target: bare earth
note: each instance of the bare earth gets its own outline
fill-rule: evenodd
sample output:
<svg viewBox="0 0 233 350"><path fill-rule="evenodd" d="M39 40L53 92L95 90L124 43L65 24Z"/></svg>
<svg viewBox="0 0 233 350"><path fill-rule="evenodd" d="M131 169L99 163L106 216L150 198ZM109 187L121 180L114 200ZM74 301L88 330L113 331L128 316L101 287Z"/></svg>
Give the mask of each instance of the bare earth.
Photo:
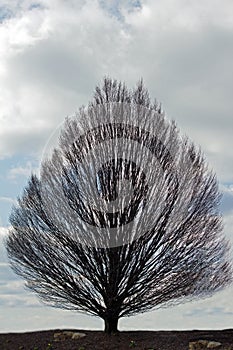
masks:
<svg viewBox="0 0 233 350"><path fill-rule="evenodd" d="M200 331L196 330L190 331L130 331L121 332L118 334L109 336L100 331L72 330L72 331L85 333L87 336L84 338L76 340L67 339L56 343L53 338L54 333L62 330L37 331L35 332L0 334L0 350L85 350L124 350L128 349L143 350L188 350L188 345L190 341L201 340L199 339L221 342L222 346L216 349L233 350L233 329L215 331L211 330Z"/></svg>

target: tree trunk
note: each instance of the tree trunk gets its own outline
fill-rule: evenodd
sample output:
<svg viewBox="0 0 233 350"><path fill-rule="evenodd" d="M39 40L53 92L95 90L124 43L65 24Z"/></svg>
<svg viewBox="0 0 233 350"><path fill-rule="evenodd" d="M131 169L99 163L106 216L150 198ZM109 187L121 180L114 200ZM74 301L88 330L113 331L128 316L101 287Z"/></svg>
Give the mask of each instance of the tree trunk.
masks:
<svg viewBox="0 0 233 350"><path fill-rule="evenodd" d="M105 327L104 332L108 334L115 333L119 332L118 331L118 318L108 318L104 320L105 324Z"/></svg>

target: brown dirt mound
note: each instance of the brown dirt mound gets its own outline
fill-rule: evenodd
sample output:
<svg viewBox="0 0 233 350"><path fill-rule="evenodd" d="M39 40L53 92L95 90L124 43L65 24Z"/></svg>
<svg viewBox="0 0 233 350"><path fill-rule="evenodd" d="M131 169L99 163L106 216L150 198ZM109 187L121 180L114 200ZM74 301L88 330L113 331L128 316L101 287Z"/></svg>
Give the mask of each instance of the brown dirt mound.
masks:
<svg viewBox="0 0 233 350"><path fill-rule="evenodd" d="M192 331L127 331L119 332L119 334L109 336L100 331L72 330L72 331L85 333L87 337L77 340L67 339L59 342L55 342L53 336L55 332L59 332L64 330L54 330L19 333L14 333L0 334L0 350L125 350L129 349L142 350L188 350L188 345L190 341L202 339L217 341L222 343L222 345L219 349L233 350L233 329L229 329L227 330L216 331L210 330L200 331L196 330Z"/></svg>

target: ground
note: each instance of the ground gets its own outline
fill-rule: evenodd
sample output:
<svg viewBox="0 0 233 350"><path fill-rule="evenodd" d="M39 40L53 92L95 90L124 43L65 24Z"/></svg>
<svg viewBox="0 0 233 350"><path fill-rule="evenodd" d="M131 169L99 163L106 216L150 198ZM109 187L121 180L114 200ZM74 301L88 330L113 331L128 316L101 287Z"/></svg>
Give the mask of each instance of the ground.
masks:
<svg viewBox="0 0 233 350"><path fill-rule="evenodd" d="M62 330L53 330L32 332L20 333L14 333L0 334L0 350L124 350L128 349L143 350L188 350L188 345L190 341L202 339L207 340L213 340L222 343L222 346L217 349L233 350L233 329L215 331L211 330L200 331L196 330L190 331L131 331L119 332L119 334L109 336L100 331L71 330L77 332L84 332L87 337L77 340L71 340L71 339L58 342L54 342L53 334Z"/></svg>

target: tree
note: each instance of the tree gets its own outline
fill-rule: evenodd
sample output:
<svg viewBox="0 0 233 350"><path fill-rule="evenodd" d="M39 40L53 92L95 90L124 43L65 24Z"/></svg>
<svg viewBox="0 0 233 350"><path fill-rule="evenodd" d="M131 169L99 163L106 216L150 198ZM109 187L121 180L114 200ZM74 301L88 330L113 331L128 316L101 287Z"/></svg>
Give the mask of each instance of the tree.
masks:
<svg viewBox="0 0 233 350"><path fill-rule="evenodd" d="M42 160L40 177L32 175L17 206L13 208L10 220L12 226L6 242L7 251L13 270L25 279L27 287L38 294L42 301L54 306L99 316L105 323L105 333L117 332L119 318L129 316L155 308L172 305L196 298L208 296L226 286L232 279L232 270L229 258L229 245L223 234L221 217L218 212L219 194L216 177L208 168L201 151L188 139L180 135L175 123L167 120L159 104L151 102L148 92L141 81L132 92L123 84L105 77L102 88L97 87L92 101L87 108L82 107L74 118L68 118L60 136L59 146L53 150L52 157Z"/></svg>

